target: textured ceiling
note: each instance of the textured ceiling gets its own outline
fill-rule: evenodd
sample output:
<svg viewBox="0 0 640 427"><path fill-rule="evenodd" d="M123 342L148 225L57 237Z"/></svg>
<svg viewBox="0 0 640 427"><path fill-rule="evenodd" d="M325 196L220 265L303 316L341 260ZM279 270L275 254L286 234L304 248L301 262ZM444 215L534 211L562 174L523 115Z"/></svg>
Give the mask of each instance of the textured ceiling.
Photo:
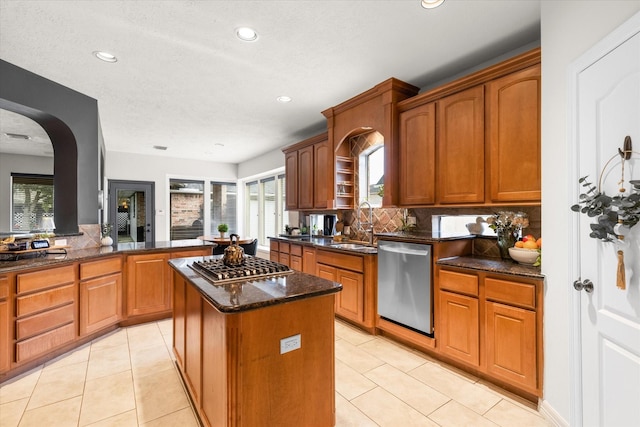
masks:
<svg viewBox="0 0 640 427"><path fill-rule="evenodd" d="M326 127L321 111L344 101L392 76L422 88L527 44L540 39L540 1L448 0L436 10L422 9L419 0L334 1L115 1L36 1L0 0L0 58L6 61L97 99L106 150L238 163L321 132ZM234 36L238 26L252 26L260 34L256 42L242 42ZM100 62L91 54L100 49L117 55L117 63ZM282 94L294 99L286 105L275 101ZM154 145L168 146L166 151L153 150ZM6 114L1 115L0 131L4 128ZM5 150L8 143L0 141L0 149Z"/></svg>

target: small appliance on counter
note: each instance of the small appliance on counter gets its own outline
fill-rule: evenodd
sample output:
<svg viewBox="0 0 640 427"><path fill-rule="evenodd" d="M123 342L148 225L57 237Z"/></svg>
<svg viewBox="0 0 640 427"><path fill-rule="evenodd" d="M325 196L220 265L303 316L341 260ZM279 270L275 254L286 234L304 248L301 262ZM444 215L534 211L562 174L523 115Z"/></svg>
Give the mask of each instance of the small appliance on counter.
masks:
<svg viewBox="0 0 640 427"><path fill-rule="evenodd" d="M336 230L335 228L337 221L337 216L332 214L330 215L324 215L323 224L323 234L326 236L332 236L336 234Z"/></svg>

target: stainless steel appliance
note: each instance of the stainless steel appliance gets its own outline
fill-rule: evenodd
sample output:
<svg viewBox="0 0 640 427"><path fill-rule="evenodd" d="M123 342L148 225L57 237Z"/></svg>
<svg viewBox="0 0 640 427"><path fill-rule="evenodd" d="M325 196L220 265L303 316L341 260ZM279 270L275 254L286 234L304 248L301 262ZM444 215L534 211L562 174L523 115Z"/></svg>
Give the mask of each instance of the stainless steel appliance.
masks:
<svg viewBox="0 0 640 427"><path fill-rule="evenodd" d="M288 266L268 260L251 256L244 256L244 265L238 266L230 266L225 264L223 259L214 258L202 261L196 261L189 265L194 270L207 279L215 285L223 284L231 282L237 282L283 276L294 272Z"/></svg>
<svg viewBox="0 0 640 427"><path fill-rule="evenodd" d="M432 312L432 276L431 272L432 254L432 249L431 245L378 240L378 314L388 320L408 327L424 334L432 335L433 331Z"/></svg>
<svg viewBox="0 0 640 427"><path fill-rule="evenodd" d="M331 236L335 235L335 225L337 221L337 216L332 214L327 214L325 215L324 216L324 220L323 234L326 236Z"/></svg>

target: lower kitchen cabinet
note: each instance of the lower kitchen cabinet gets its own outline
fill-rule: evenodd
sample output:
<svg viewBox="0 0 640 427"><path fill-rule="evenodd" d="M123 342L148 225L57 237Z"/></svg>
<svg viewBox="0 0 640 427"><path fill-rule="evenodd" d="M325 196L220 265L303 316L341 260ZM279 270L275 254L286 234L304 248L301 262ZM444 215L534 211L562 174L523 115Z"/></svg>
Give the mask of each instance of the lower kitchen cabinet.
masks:
<svg viewBox="0 0 640 427"><path fill-rule="evenodd" d="M311 274L315 274L316 264L316 251L314 247L308 246L303 246L303 252L302 259L303 257L302 265L303 269L301 270L305 273Z"/></svg>
<svg viewBox="0 0 640 427"><path fill-rule="evenodd" d="M437 274L436 289L438 297L436 311L438 315L435 333L438 354L452 361L461 362L461 366L467 366L474 372L521 393L528 397L541 396L543 364L542 329L543 308L542 279L447 267L436 267Z"/></svg>
<svg viewBox="0 0 640 427"><path fill-rule="evenodd" d="M444 291L440 291L440 321L438 327L440 331L438 335L438 339L442 353L450 357L457 359L474 366L478 366L480 358L479 341L479 308L478 299L476 298Z"/></svg>
<svg viewBox="0 0 640 427"><path fill-rule="evenodd" d="M11 366L12 352L12 339L13 335L12 324L12 318L10 298L10 288L13 277L5 274L4 276L0 276L0 373L3 373L9 370Z"/></svg>
<svg viewBox="0 0 640 427"><path fill-rule="evenodd" d="M80 336L84 336L118 323L122 318L122 258L120 256L102 260L80 263L80 312L79 323Z"/></svg>
<svg viewBox="0 0 640 427"><path fill-rule="evenodd" d="M127 257L127 316L134 316L159 313L171 310L171 291L170 269L168 262L170 255L166 253L154 253L150 254L131 255Z"/></svg>
<svg viewBox="0 0 640 427"><path fill-rule="evenodd" d="M356 254L316 249L316 276L343 284L343 290L335 295L335 314L340 317L353 323L375 334L375 317L377 313L376 295L377 283L377 255Z"/></svg>
<svg viewBox="0 0 640 427"><path fill-rule="evenodd" d="M20 364L32 360L44 355L57 348L76 339L77 333L76 306L77 285L78 281L75 265L69 265L50 269L20 274L16 275L15 328L15 363Z"/></svg>

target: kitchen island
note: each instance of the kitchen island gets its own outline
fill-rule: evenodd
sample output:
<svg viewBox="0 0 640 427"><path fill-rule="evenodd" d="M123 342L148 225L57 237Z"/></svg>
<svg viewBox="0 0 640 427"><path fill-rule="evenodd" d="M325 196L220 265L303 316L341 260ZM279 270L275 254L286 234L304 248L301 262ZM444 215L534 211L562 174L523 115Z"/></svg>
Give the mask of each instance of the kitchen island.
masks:
<svg viewBox="0 0 640 427"><path fill-rule="evenodd" d="M174 351L179 368L203 424L213 426L296 425L313 426L333 426L335 422L334 295L343 288L340 284L303 273L290 271L273 276L229 281L215 285L192 268L193 263L202 258L184 258L170 260L174 278L174 328ZM214 256L206 258L203 262L220 259Z"/></svg>

